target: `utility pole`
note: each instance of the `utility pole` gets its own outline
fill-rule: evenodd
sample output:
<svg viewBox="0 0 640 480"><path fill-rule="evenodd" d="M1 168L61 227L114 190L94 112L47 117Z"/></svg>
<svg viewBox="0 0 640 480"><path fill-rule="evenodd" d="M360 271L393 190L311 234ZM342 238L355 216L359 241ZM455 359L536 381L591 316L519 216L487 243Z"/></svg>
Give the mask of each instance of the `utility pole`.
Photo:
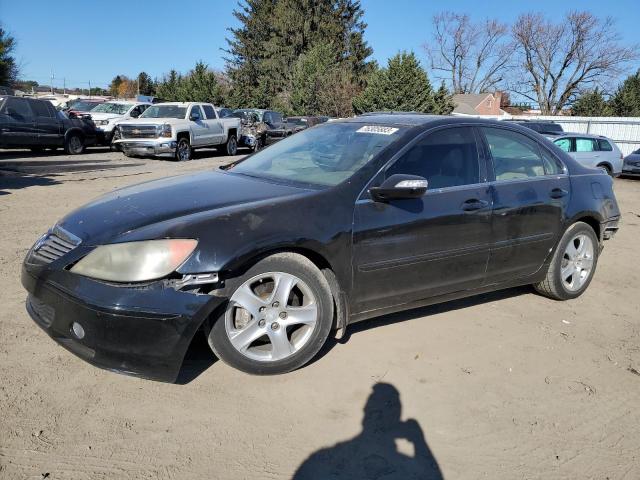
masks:
<svg viewBox="0 0 640 480"><path fill-rule="evenodd" d="M138 74L137 81L137 96L141 95L140 94L140 77Z"/></svg>
<svg viewBox="0 0 640 480"><path fill-rule="evenodd" d="M89 98L91 98L91 83L90 79L88 83L89 85Z"/></svg>
<svg viewBox="0 0 640 480"><path fill-rule="evenodd" d="M51 71L51 83L50 87L52 96L54 93L53 83L55 76L54 78L54 73L52 68Z"/></svg>
<svg viewBox="0 0 640 480"><path fill-rule="evenodd" d="M66 77L63 77L63 95L66 95Z"/></svg>

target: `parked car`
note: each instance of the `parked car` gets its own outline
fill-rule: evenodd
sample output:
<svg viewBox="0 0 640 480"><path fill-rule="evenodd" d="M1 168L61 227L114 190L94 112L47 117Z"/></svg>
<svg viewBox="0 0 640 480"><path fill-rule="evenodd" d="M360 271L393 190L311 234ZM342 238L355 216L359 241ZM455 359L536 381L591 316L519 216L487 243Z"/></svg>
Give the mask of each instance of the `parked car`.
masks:
<svg viewBox="0 0 640 480"><path fill-rule="evenodd" d="M157 180L109 193L65 216L29 250L23 265L22 282L29 293L26 307L36 323L61 345L95 365L133 375L173 382L193 336L203 329L215 354L230 365L252 374L278 374L301 367L317 354L333 328L344 331L348 324L392 312L529 283L545 296L564 301L583 295L593 277L603 243L617 231L620 214L610 178L600 170L586 168L544 138L523 127L490 120L419 115L379 115L332 122L296 134L223 169Z"/></svg>
<svg viewBox="0 0 640 480"><path fill-rule="evenodd" d="M50 101L12 96L0 96L0 148L29 148L35 151L40 151L46 148L54 150L62 146L67 154L81 154L86 146L94 144L96 140L96 133L92 123L76 118L70 118L64 113L56 110Z"/></svg>
<svg viewBox="0 0 640 480"><path fill-rule="evenodd" d="M155 104L146 109L138 118L117 122L120 138L112 143L121 147L126 156L167 156L179 161L191 159L194 149L205 147L223 147L227 155L237 155L237 137L240 130L240 120L232 117L219 118L213 105L206 103L186 102L188 103L169 102Z"/></svg>
<svg viewBox="0 0 640 480"><path fill-rule="evenodd" d="M610 139L603 136L574 133L565 133L558 136L552 136L551 138L556 145L562 150L566 152L580 163L588 167L595 167L604 169L610 176L618 176L622 173L623 156L616 144Z"/></svg>
<svg viewBox="0 0 640 480"><path fill-rule="evenodd" d="M293 133L293 128L284 119L282 114L276 111L260 109L238 109L233 111L233 116L242 120L243 124L243 130L240 139L240 146L248 147L254 150L258 150L265 146L269 145L286 137Z"/></svg>
<svg viewBox="0 0 640 480"><path fill-rule="evenodd" d="M220 118L224 118L232 115L233 113L233 109L232 109L224 107L220 108L216 108L217 113Z"/></svg>
<svg viewBox="0 0 640 480"><path fill-rule="evenodd" d="M152 104L144 102L110 101L98 104L89 113L90 118L96 126L98 137L98 143L105 145L111 145L113 149L116 145L112 143L120 138L120 133L115 124L120 121L138 117Z"/></svg>
<svg viewBox="0 0 640 480"><path fill-rule="evenodd" d="M75 117L89 117L89 112L98 105L106 101L103 99L80 99L73 102L66 111L67 115L72 118Z"/></svg>
<svg viewBox="0 0 640 480"><path fill-rule="evenodd" d="M294 133L298 132L311 127L320 123L323 123L321 117L309 116L292 116L286 118L286 122L290 127Z"/></svg>
<svg viewBox="0 0 640 480"><path fill-rule="evenodd" d="M633 152L626 157L624 159L622 170L622 175L640 175L640 149Z"/></svg>
<svg viewBox="0 0 640 480"><path fill-rule="evenodd" d="M509 120L505 121L513 122L517 124L525 127L544 135L558 135L564 132L562 126L556 123L548 121L535 121Z"/></svg>

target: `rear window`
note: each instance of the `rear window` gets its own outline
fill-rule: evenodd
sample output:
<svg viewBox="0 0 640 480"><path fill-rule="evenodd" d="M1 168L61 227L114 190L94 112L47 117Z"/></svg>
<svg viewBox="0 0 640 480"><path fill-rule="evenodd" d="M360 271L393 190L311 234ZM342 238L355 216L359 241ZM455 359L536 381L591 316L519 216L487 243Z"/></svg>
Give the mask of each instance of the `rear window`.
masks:
<svg viewBox="0 0 640 480"><path fill-rule="evenodd" d="M600 151L613 151L613 148L610 143L606 140L602 139L598 139L598 143Z"/></svg>
<svg viewBox="0 0 640 480"><path fill-rule="evenodd" d="M203 108L207 119L216 119L216 117L214 109L211 105L203 105Z"/></svg>

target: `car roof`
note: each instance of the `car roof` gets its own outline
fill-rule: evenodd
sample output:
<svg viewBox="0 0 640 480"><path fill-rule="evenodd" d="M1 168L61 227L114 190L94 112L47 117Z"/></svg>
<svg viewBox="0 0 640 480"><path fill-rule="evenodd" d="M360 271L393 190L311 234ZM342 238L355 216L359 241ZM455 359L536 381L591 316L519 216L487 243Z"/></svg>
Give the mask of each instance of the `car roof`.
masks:
<svg viewBox="0 0 640 480"><path fill-rule="evenodd" d="M584 138L601 139L612 140L605 136L585 133L573 132L563 132L565 133L560 133L552 135L546 135L555 139L569 137L579 137Z"/></svg>
<svg viewBox="0 0 640 480"><path fill-rule="evenodd" d="M211 105L210 103L204 102L160 102L152 105L157 106L177 106L186 107L194 105Z"/></svg>

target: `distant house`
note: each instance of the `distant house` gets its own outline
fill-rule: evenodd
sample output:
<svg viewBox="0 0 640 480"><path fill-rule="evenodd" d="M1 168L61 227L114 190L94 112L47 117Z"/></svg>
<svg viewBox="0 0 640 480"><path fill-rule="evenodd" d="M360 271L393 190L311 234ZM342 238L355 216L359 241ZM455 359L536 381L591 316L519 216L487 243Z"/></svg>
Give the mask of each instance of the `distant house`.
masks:
<svg viewBox="0 0 640 480"><path fill-rule="evenodd" d="M502 94L499 91L494 93L468 94L455 94L453 97L455 107L453 111L454 114L472 115L490 115L501 116L507 113L500 108Z"/></svg>

